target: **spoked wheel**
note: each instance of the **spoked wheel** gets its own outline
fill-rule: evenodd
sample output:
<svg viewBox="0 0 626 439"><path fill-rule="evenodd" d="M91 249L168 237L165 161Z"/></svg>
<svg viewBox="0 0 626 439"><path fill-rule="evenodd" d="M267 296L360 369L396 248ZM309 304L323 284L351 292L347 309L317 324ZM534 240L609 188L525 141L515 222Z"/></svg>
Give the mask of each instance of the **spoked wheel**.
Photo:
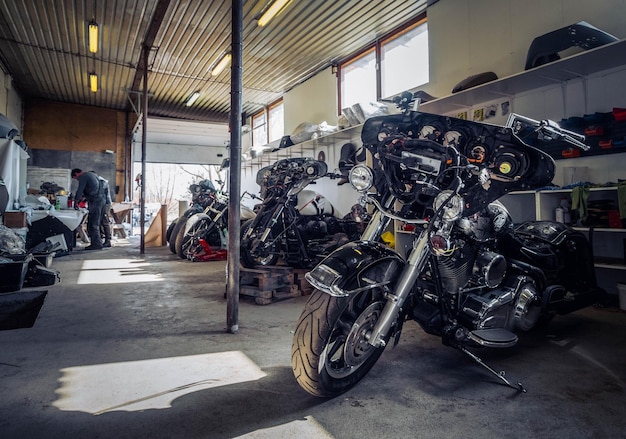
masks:
<svg viewBox="0 0 626 439"><path fill-rule="evenodd" d="M193 225L182 238L181 251L182 255L178 255L182 258L190 259L197 255L201 254L204 250L203 246L201 245L200 240L204 239L209 246L220 248L221 246L221 239L220 232L216 224L210 218L202 218Z"/></svg>
<svg viewBox="0 0 626 439"><path fill-rule="evenodd" d="M277 261L279 257L279 243L275 242L267 247L259 241L260 236L255 229L252 234L247 238L241 240L241 247L240 252L242 265L247 268L253 268L257 266L265 266L274 265ZM253 220L248 220L241 226L241 237L245 236L252 225ZM271 232L267 238L267 242L271 242L275 239Z"/></svg>
<svg viewBox="0 0 626 439"><path fill-rule="evenodd" d="M337 298L316 290L310 297L301 315L295 331L292 347L292 368L299 385L310 394L321 397L332 397L347 391L361 380L374 365L384 350L384 346L377 348L369 344L367 340L369 334L379 318L385 303L381 292L377 290L369 290L346 297Z"/></svg>

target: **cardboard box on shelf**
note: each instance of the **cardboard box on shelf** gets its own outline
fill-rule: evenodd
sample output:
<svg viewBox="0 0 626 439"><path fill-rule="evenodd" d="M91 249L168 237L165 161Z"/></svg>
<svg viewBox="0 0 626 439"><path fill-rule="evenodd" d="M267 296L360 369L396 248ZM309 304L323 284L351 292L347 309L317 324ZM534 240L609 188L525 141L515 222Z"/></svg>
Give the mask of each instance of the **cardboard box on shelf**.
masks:
<svg viewBox="0 0 626 439"><path fill-rule="evenodd" d="M19 211L6 211L3 215L3 223L6 227L13 228L18 228L27 227L26 213Z"/></svg>

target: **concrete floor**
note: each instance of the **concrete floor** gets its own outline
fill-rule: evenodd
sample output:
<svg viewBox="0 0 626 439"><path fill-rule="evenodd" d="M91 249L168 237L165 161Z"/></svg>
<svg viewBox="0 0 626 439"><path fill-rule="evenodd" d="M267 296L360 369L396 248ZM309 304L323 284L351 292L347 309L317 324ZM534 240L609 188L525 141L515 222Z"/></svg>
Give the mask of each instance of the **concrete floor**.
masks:
<svg viewBox="0 0 626 439"><path fill-rule="evenodd" d="M167 248L148 248L142 258L136 244L118 240L114 248L98 252L75 252L55 260L52 267L61 272L62 283L52 286L34 328L0 332L0 438L339 438L624 438L626 433L626 313L615 307L591 308L554 319L546 329L526 336L516 348L505 351L481 351L482 358L498 370L505 369L510 380L523 382L529 392L523 395L501 385L485 371L458 352L441 345L437 338L424 334L414 323L407 323L398 347L387 350L365 380L342 396L327 401L311 397L298 387L290 369L291 336L306 296L262 306L242 297L239 306L239 333L226 334L225 262L186 262L171 254Z"/></svg>

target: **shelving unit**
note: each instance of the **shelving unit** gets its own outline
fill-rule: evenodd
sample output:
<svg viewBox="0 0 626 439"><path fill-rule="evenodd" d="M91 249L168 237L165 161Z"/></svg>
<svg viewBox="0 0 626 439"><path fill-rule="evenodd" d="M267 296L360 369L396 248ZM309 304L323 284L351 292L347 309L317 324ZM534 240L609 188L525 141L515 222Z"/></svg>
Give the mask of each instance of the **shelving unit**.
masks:
<svg viewBox="0 0 626 439"><path fill-rule="evenodd" d="M626 40L622 40L576 54L560 60L490 82L444 97L427 102L420 105L422 111L438 114L444 114L490 101L503 96L510 96L551 85L563 83L573 79L583 78L592 74L617 67L624 66L626 57Z"/></svg>
<svg viewBox="0 0 626 439"><path fill-rule="evenodd" d="M258 166L259 168L273 163L280 159L306 156L307 154L312 155L322 148L326 148L340 146L344 143L360 138L361 129L363 125L352 126L345 129L334 132L328 135L315 138L284 148L262 154L250 160L243 162L242 166L249 168Z"/></svg>

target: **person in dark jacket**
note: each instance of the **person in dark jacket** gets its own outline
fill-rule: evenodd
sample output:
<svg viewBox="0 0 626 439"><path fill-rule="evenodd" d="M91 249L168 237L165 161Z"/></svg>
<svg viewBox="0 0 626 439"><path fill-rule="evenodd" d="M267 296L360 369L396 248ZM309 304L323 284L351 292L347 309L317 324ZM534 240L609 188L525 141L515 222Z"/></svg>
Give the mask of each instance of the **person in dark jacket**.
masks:
<svg viewBox="0 0 626 439"><path fill-rule="evenodd" d="M110 193L110 189L108 180L101 176L99 176L102 185L102 189L105 199L105 204L103 207L101 215L101 233L104 237L103 247L111 247L111 229L109 215L112 205L112 199Z"/></svg>
<svg viewBox="0 0 626 439"><path fill-rule="evenodd" d="M93 172L85 172L78 168L71 170L71 178L78 180L78 186L75 196L76 208L78 208L78 204L84 197L88 204L88 211L87 232L91 241L90 245L85 248L85 250L101 250L103 245L100 233L100 226L102 211L106 202L102 184L97 174Z"/></svg>

